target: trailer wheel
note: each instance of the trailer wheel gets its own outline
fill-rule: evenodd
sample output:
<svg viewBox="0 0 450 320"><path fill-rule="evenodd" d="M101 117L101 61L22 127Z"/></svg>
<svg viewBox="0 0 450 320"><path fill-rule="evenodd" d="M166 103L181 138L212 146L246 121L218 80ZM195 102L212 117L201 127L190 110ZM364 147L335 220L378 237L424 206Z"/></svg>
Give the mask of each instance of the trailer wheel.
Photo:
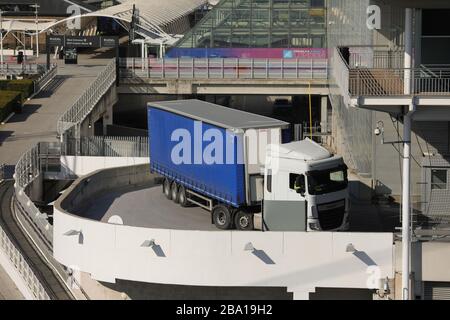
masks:
<svg viewBox="0 0 450 320"><path fill-rule="evenodd" d="M235 219L234 220L236 228L239 230L247 231L254 230L254 219L253 214L247 213L243 211L239 210L235 215Z"/></svg>
<svg viewBox="0 0 450 320"><path fill-rule="evenodd" d="M171 194L171 199L174 201L172 202L178 203L179 199L178 188L178 186L176 182L173 182L171 186L170 192Z"/></svg>
<svg viewBox="0 0 450 320"><path fill-rule="evenodd" d="M170 187L171 186L170 181L166 178L163 183L163 192L165 196L168 200L171 200L171 196Z"/></svg>
<svg viewBox="0 0 450 320"><path fill-rule="evenodd" d="M189 205L189 201L188 203L187 197L186 190L184 186L180 185L178 192L178 203L179 203L181 207L188 207Z"/></svg>
<svg viewBox="0 0 450 320"><path fill-rule="evenodd" d="M217 205L219 206L214 207L212 212L213 220L214 223L217 228L220 229L224 230L231 229L233 225L233 221L231 212L228 207L221 205Z"/></svg>

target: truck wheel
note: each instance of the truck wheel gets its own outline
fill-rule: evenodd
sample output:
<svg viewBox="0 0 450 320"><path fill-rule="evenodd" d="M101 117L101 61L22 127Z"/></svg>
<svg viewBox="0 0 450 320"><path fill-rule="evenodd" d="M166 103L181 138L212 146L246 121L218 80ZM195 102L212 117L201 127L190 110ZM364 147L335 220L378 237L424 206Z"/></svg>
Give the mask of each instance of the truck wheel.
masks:
<svg viewBox="0 0 450 320"><path fill-rule="evenodd" d="M165 196L168 200L171 200L171 196L170 187L171 186L170 181L166 178L163 183L163 192Z"/></svg>
<svg viewBox="0 0 450 320"><path fill-rule="evenodd" d="M214 207L212 214L214 223L217 228L220 229L224 230L231 229L233 224L232 217L230 210L225 206L221 205L217 205L219 206Z"/></svg>
<svg viewBox="0 0 450 320"><path fill-rule="evenodd" d="M176 182L173 182L171 186L171 191L170 189L171 195L171 199L174 201L172 202L178 203L179 199L178 188L178 186Z"/></svg>
<svg viewBox="0 0 450 320"><path fill-rule="evenodd" d="M254 230L254 219L253 214L250 214L239 210L235 215L235 223L236 229L246 231Z"/></svg>
<svg viewBox="0 0 450 320"><path fill-rule="evenodd" d="M184 186L180 185L178 192L178 203L179 203L181 207L188 207L189 205L189 201L188 203L187 197L186 190Z"/></svg>

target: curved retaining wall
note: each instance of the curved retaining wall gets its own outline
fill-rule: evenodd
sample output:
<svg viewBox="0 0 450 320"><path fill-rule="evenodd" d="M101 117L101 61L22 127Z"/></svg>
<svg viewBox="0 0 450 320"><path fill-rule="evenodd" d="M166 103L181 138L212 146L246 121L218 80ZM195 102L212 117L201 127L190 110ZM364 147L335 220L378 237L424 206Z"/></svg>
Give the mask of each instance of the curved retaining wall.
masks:
<svg viewBox="0 0 450 320"><path fill-rule="evenodd" d="M111 283L117 279L164 284L207 286L287 287L289 292L294 292L294 298L304 298L317 287L338 288L374 288L380 285L380 279L394 278L394 242L392 233L333 233L279 232L199 231L153 229L110 224L87 219L70 213L78 210L88 202L94 201L98 194L121 186L144 183L152 178L147 165L102 170L77 180L55 204L54 219L54 256L61 263L91 274L94 279ZM154 239L155 246L142 245ZM348 250L349 244L356 250Z"/></svg>

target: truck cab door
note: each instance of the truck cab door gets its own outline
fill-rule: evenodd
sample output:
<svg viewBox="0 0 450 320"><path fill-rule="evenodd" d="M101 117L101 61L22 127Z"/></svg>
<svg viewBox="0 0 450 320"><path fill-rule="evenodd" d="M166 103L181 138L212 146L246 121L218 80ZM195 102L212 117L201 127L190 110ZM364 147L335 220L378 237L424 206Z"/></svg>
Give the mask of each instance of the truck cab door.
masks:
<svg viewBox="0 0 450 320"><path fill-rule="evenodd" d="M296 180L299 184L306 181L305 176L284 171L277 170L275 174L269 168L266 172L265 181L263 217L263 221L265 226L265 230L274 231L306 231L307 224L307 210L305 194L306 194L306 185L303 183L303 189L299 188L302 185L295 185Z"/></svg>

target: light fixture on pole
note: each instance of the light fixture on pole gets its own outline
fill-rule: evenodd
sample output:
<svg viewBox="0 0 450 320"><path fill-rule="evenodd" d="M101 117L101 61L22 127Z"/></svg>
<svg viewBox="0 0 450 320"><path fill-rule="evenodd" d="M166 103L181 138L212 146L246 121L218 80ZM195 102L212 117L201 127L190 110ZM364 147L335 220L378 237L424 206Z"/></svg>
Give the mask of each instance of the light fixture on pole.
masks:
<svg viewBox="0 0 450 320"><path fill-rule="evenodd" d="M36 2L36 4L30 6L30 7L35 8L35 15L36 33L36 57L39 57L39 27L38 12L39 7L40 9L40 4L39 6Z"/></svg>

